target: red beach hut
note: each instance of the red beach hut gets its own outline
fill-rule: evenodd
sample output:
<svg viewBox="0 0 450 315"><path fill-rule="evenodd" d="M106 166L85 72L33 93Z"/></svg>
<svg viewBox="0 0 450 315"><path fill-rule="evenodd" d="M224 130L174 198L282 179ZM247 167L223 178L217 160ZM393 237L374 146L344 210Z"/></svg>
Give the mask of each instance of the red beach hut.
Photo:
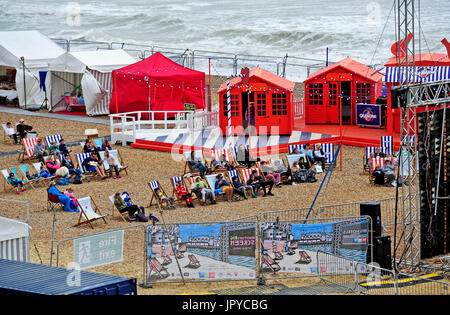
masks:
<svg viewBox="0 0 450 315"><path fill-rule="evenodd" d="M305 91L305 116L306 124L340 124L340 105L342 105L342 124L356 125L356 104L376 104L376 100L382 93L382 83L383 75L375 70L348 57L346 59L313 73L308 79L304 81Z"/></svg>
<svg viewBox="0 0 450 315"><path fill-rule="evenodd" d="M259 67L257 67L249 71L248 84L243 84L243 77L237 77L230 80L231 118L231 125L233 128L233 134L238 135L249 134L246 131L251 124L251 135L277 134L282 135L290 135L294 127L293 110L293 94L295 83L274 74ZM220 104L220 127L224 135L228 134L227 93L227 86L225 82L218 91Z"/></svg>

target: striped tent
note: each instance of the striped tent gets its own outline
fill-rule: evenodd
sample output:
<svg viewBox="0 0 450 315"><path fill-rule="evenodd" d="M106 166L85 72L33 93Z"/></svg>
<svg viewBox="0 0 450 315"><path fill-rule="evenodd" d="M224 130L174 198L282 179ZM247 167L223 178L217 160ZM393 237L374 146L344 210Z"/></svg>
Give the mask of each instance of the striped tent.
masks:
<svg viewBox="0 0 450 315"><path fill-rule="evenodd" d="M416 67L416 79L411 76L409 78L411 82L421 83L441 81L446 80L450 80L450 66L426 66L422 67ZM386 71L385 82L388 83L402 82L405 79L406 71L403 67L400 69L397 67L386 67Z"/></svg>
<svg viewBox="0 0 450 315"><path fill-rule="evenodd" d="M0 259L5 259L26 262L30 262L29 239L29 230L32 228L26 223L14 220L8 218L0 217Z"/></svg>

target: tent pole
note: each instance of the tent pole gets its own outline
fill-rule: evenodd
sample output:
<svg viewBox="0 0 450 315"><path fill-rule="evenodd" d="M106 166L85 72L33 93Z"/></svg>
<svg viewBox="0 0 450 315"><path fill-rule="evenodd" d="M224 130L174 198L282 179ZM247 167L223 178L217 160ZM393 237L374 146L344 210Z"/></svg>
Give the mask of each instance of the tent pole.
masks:
<svg viewBox="0 0 450 315"><path fill-rule="evenodd" d="M212 97L211 80L211 60L209 57L209 112L213 111L212 110Z"/></svg>
<svg viewBox="0 0 450 315"><path fill-rule="evenodd" d="M340 140L341 146L343 145L343 141L342 118L342 83L340 80L339 85L339 89L340 93L339 100L339 104L340 110L339 108L340 114ZM342 148L340 151L340 171L342 172L343 167L342 154Z"/></svg>
<svg viewBox="0 0 450 315"><path fill-rule="evenodd" d="M25 109L27 109L27 105L26 86L25 69L25 59L23 56L19 59L21 59L23 68L23 74L24 90L24 97Z"/></svg>

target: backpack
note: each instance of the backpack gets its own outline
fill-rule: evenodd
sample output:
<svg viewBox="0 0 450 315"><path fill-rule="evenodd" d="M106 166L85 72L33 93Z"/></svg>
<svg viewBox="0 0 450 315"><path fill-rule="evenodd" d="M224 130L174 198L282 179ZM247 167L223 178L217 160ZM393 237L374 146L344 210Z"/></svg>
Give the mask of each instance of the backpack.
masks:
<svg viewBox="0 0 450 315"><path fill-rule="evenodd" d="M67 179L68 178L60 178L62 179L55 184L63 186L69 185L69 183Z"/></svg>
<svg viewBox="0 0 450 315"><path fill-rule="evenodd" d="M148 222L148 218L142 213L140 212L136 214L136 218L138 222Z"/></svg>
<svg viewBox="0 0 450 315"><path fill-rule="evenodd" d="M79 185L77 184L82 184L82 181L80 176L78 175L76 175L73 181L73 184Z"/></svg>

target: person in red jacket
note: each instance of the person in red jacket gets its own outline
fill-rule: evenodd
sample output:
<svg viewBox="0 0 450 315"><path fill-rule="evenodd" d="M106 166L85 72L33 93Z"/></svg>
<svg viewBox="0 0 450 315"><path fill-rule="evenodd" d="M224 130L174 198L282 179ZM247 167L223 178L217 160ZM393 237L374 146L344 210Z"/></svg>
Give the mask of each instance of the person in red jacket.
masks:
<svg viewBox="0 0 450 315"><path fill-rule="evenodd" d="M195 208L195 206L193 204L192 196L189 192L188 194L186 187L184 186L182 181L181 180L177 182L177 184L176 191L178 196L180 199L185 200L186 203L189 208Z"/></svg>

